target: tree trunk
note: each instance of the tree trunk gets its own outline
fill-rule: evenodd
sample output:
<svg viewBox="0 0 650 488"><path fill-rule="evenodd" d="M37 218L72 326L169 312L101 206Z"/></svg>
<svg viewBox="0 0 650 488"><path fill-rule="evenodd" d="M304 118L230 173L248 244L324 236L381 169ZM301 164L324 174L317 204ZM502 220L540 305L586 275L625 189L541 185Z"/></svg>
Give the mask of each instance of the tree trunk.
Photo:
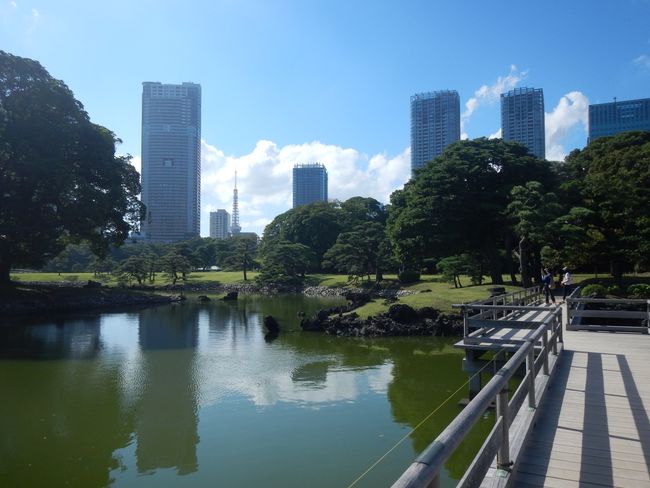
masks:
<svg viewBox="0 0 650 488"><path fill-rule="evenodd" d="M244 281L247 281L247 268L245 264L243 267L243 271Z"/></svg>
<svg viewBox="0 0 650 488"><path fill-rule="evenodd" d="M505 240L506 262L505 264L506 268L506 273L510 275L511 284L516 285L517 282L515 270L513 264L512 256L513 252L513 242L512 238L509 234Z"/></svg>
<svg viewBox="0 0 650 488"><path fill-rule="evenodd" d="M8 262L0 261L0 288L6 288L10 286L10 270L11 266Z"/></svg>
<svg viewBox="0 0 650 488"><path fill-rule="evenodd" d="M527 240L525 236L520 239L519 244L519 260L522 285L525 289L531 286L531 280L529 272L528 254L527 247Z"/></svg>
<svg viewBox="0 0 650 488"><path fill-rule="evenodd" d="M493 284L503 284L502 272L500 258L498 251L494 248L490 248L487 253L489 262L490 270L490 274L491 280Z"/></svg>
<svg viewBox="0 0 650 488"><path fill-rule="evenodd" d="M383 273L380 268L377 268L375 274L375 280L377 284L383 280Z"/></svg>
<svg viewBox="0 0 650 488"><path fill-rule="evenodd" d="M611 274L616 284L620 287L622 287L622 283L623 271L622 264L620 260L615 258L611 261L610 265L611 269Z"/></svg>

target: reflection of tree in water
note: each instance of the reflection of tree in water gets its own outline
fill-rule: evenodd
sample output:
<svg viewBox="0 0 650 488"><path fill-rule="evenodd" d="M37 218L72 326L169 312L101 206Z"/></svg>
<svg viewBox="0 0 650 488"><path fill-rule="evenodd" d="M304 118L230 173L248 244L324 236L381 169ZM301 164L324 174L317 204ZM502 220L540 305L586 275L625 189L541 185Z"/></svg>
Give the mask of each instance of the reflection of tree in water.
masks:
<svg viewBox="0 0 650 488"><path fill-rule="evenodd" d="M100 335L100 318L96 316L85 319L65 320L59 317L54 324L5 326L0 327L0 359L10 359L48 360L55 359L89 359L95 357L101 348Z"/></svg>
<svg viewBox="0 0 650 488"><path fill-rule="evenodd" d="M4 364L0 382L0 391L9 392L0 403L0 476L3 486L57 486L102 487L110 485L109 471L120 468L120 461L113 456L113 452L129 443L133 422L132 415L122 406L121 387L121 365L94 360L68 360L64 361L22 362ZM91 319L86 321L77 321L62 328L54 325L38 327L38 331L26 332L20 351L35 346L40 358L88 357L97 353L95 344L99 342L99 320ZM35 359L31 353L28 359Z"/></svg>
<svg viewBox="0 0 650 488"><path fill-rule="evenodd" d="M393 416L396 421L414 427L428 415L464 383L468 380L467 374L462 371L462 354L454 351L442 352L422 345L414 352L403 354L394 354L393 380L388 386L388 397L391 403ZM458 405L459 400L467 397L467 389L463 389L410 436L416 453L422 452L462 410ZM453 479L459 479L475 455L482 441L493 425L492 417L480 421L465 441L459 447L446 465Z"/></svg>
<svg viewBox="0 0 650 488"><path fill-rule="evenodd" d="M327 379L327 375L329 367L334 364L332 361L316 361L304 365L293 370L291 376L292 381L297 382L304 383L310 387L324 387Z"/></svg>
<svg viewBox="0 0 650 488"><path fill-rule="evenodd" d="M142 390L136 405L137 417L135 422L137 467L139 472L146 472L160 468L176 467L179 474L186 474L196 471L198 467L196 448L199 441L197 412L198 404L196 380L193 376L195 352L198 341L198 307L181 305L170 308L154 308L143 311L140 315L139 337L140 345L144 353L142 361Z"/></svg>

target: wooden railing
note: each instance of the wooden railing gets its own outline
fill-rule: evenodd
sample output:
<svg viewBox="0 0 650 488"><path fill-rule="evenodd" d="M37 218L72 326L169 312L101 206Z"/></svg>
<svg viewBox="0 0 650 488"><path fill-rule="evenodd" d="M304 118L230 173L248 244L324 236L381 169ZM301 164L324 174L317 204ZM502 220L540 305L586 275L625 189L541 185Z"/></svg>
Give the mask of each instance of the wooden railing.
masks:
<svg viewBox="0 0 650 488"><path fill-rule="evenodd" d="M524 342L520 342L516 351L505 364L467 405L464 409L409 467L394 484L392 488L421 487L438 488L440 480L440 472L446 462L496 398L496 421L492 430L458 486L465 487L476 487L485 476L495 456L497 460L497 467L507 471L516 460L534 419L537 405L546 389L550 375L555 365L562 336L561 308L557 307L553 309L545 309L550 313ZM486 312L498 314L511 313L515 307L510 305L467 304L462 307L480 310L473 317ZM508 381L525 362L527 372L514 394L508 402ZM520 409L526 397L528 409ZM535 360L536 349L538 354Z"/></svg>
<svg viewBox="0 0 650 488"><path fill-rule="evenodd" d="M611 299L581 298L579 288L567 300L567 330L584 330L630 332L638 332L648 335L650 324L650 300L644 299ZM587 310L585 306L591 304L618 306L617 309L595 310ZM637 320L640 325L619 325L611 323L611 319ZM602 323L594 324L583 324L581 318L593 318L602 319ZM628 310L632 308L645 308L645 310ZM641 324L645 319L646 325Z"/></svg>

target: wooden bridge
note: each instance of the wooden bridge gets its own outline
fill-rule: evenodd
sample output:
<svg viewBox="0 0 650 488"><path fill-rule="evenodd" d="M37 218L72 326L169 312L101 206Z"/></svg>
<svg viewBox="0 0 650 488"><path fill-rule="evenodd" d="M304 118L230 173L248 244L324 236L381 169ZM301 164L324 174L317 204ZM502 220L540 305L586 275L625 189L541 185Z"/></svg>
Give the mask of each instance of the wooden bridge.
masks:
<svg viewBox="0 0 650 488"><path fill-rule="evenodd" d="M469 392L471 400L463 410L394 483L393 488L410 487L439 487L442 467L477 421L492 404L496 401L496 423L457 487L551 487L555 488L650 487L650 334L650 300L601 300L579 298L579 288L562 305L546 305L537 287L492 298L488 301L459 305L464 316L465 336L456 346L465 350L464 368L471 376ZM491 363L502 365L481 388L481 376L486 374ZM508 388L514 375L522 379L514 394ZM616 310L597 310L604 305Z"/></svg>

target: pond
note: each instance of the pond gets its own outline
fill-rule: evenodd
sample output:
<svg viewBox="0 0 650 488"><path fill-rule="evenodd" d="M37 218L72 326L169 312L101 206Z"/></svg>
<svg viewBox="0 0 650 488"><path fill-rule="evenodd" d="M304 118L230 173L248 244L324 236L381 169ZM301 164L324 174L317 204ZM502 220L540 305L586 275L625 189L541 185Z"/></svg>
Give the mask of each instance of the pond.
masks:
<svg viewBox="0 0 650 488"><path fill-rule="evenodd" d="M40 320L13 320L0 324L0 485L8 487L48 486L117 487L347 487L405 436L404 441L353 486L358 487L388 487L460 410L457 402L467 395L465 387L454 393L468 379L461 366L462 353L452 347L454 340L427 337L370 339L340 338L300 331L297 311L310 312L339 303L330 298L240 296L239 301L198 303L193 297L181 305L168 305L135 311L79 314ZM461 476L494 421L488 414L447 464L442 485L448 486ZM265 340L264 315L274 315L283 329L274 341ZM452 394L452 398L410 436L409 432Z"/></svg>

